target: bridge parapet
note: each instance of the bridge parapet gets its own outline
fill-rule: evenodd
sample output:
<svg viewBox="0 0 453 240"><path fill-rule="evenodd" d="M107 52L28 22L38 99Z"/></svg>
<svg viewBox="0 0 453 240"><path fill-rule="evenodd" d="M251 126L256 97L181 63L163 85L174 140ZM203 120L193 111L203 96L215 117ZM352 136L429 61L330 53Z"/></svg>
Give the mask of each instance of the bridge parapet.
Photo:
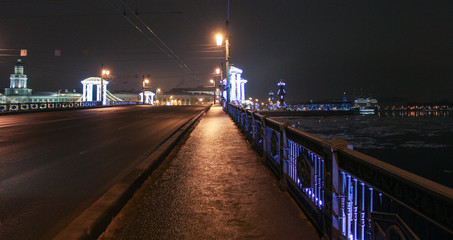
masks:
<svg viewBox="0 0 453 240"><path fill-rule="evenodd" d="M239 127L257 150L265 158L267 163L280 180L281 186L290 193L323 237L329 239L453 239L453 189L436 183L376 159L354 150L350 144L341 140L329 140L320 138L292 127L287 123L282 123L245 109L230 104L227 111Z"/></svg>
<svg viewBox="0 0 453 240"><path fill-rule="evenodd" d="M101 101L92 101L90 102L52 102L30 103L0 103L0 113L28 112L45 111L59 110L70 109L78 109L87 108L102 107ZM122 102L111 102L111 106L127 105L136 104L138 102L120 101Z"/></svg>

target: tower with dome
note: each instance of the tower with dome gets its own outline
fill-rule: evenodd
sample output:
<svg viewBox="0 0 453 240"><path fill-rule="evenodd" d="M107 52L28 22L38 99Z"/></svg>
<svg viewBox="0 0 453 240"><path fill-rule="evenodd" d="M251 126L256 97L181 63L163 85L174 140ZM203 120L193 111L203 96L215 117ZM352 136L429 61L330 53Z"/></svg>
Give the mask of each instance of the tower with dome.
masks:
<svg viewBox="0 0 453 240"><path fill-rule="evenodd" d="M28 96L32 95L32 89L27 88L27 75L24 74L24 68L21 59L18 59L14 69L14 73L10 75L10 86L9 88L5 88L5 95L8 96Z"/></svg>

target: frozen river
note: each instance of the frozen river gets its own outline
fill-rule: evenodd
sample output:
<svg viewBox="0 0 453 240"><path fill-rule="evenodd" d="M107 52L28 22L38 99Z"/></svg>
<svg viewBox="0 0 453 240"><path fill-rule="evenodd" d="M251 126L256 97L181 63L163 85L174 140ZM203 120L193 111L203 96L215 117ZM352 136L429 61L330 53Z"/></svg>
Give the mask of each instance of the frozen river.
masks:
<svg viewBox="0 0 453 240"><path fill-rule="evenodd" d="M287 121L302 130L326 139L341 139L347 141L353 145L354 149L401 168L453 188L453 114L449 112L382 112L374 115L360 115L340 116L318 117L272 118L279 121Z"/></svg>

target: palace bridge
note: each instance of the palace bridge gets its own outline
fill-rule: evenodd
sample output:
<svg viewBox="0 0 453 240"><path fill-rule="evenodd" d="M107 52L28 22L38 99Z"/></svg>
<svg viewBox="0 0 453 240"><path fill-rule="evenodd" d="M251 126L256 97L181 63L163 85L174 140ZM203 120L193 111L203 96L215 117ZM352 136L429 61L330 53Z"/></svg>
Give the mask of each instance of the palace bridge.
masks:
<svg viewBox="0 0 453 240"><path fill-rule="evenodd" d="M163 182L156 181L171 188L152 197L149 201L157 204L159 198L170 198L165 202L167 221L152 214L153 210L141 205L133 206L136 215L143 210L149 216L154 216L169 225L149 227L138 225L123 227L134 221L114 220L113 227L129 229L126 235L143 231L140 227L160 233L168 226L173 237L179 238L172 224L187 224L191 226L187 234L203 238L218 231L227 237L242 238L249 234L275 234L261 227L245 230L240 228L249 224L277 225L283 239L288 234L315 234L314 238L335 239L453 239L453 193L451 189L358 152L347 142L320 138L241 107L230 105L225 110L229 117L217 106L165 106L135 105L104 108L100 102L92 102L96 108L71 111L54 111L0 116L0 150L2 154L0 174L0 239L28 239L43 238L70 239L91 239L99 237L130 198L135 198L134 193L158 167L179 154L188 154L185 171L184 176L178 174ZM254 198L267 191L250 177L256 170L230 170L237 167L234 160L261 161L270 169L278 186L290 195L299 207L291 208L291 202L272 203ZM224 228L204 232L196 228L197 224L208 229L215 223L203 222L204 217L215 216L220 219L238 210L236 218L241 224L218 222ZM249 142L232 140L231 133L239 130ZM184 137L192 131L196 134L187 140L188 150L184 150ZM268 214L274 208L294 214ZM198 211L206 211L202 218L189 210L198 207ZM181 211L176 222L171 221L173 211ZM203 164L216 163L201 168L201 173L190 174ZM224 180L218 193L215 187L219 178ZM285 192L278 191L263 199L271 199ZM167 204L181 197L183 205ZM244 190L247 186L260 189L254 193ZM80 104L66 107L78 108L92 107ZM171 154L176 145L183 153ZM269 218L249 218L251 213ZM191 178L179 182L172 183L183 176ZM243 154L227 161L235 152ZM302 215L310 221L296 220ZM238 203L230 206L227 198ZM256 160L245 157L258 154ZM170 165L168 171L180 171ZM270 188L274 180L267 180ZM240 167L249 167L243 161ZM232 119L236 125L229 125ZM193 194L195 199L187 200ZM192 192L192 188L202 192Z"/></svg>

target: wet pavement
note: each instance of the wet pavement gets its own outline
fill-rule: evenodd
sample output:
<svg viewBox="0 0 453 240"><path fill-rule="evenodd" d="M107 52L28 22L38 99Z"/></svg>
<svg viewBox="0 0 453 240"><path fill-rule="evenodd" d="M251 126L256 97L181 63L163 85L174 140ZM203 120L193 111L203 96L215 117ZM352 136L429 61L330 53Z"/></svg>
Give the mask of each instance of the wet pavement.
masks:
<svg viewBox="0 0 453 240"><path fill-rule="evenodd" d="M261 239L319 239L317 232L296 204L287 193L280 190L277 179L252 149L228 115L219 107L212 107L205 117L203 118L173 159L162 164L144 184L115 219L100 239Z"/></svg>
<svg viewBox="0 0 453 240"><path fill-rule="evenodd" d="M50 239L93 203L123 176L149 156L157 147L180 127L203 110L203 106L163 106L136 105L130 106L101 108L67 111L41 112L0 116L0 240L25 240Z"/></svg>

